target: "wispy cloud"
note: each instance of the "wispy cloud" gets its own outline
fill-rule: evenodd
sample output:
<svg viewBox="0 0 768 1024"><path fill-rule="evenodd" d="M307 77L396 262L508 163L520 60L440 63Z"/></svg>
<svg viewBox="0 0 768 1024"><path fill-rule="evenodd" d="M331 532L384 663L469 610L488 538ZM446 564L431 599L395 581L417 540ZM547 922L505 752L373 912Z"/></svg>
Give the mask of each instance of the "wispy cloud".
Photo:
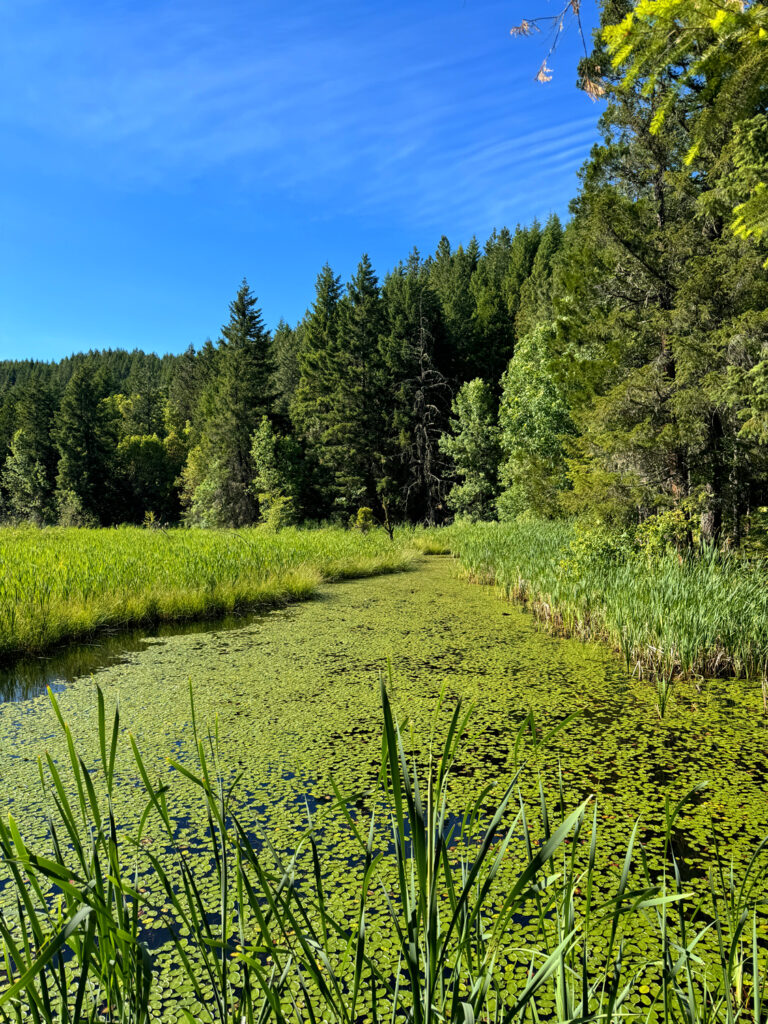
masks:
<svg viewBox="0 0 768 1024"><path fill-rule="evenodd" d="M433 21L434 6L422 1L403 6L394 18L389 7L334 1L289 4L228 2L61 4L51 0L11 0L0 17L0 62L5 80L0 122L26 136L34 153L56 142L60 172L104 178L124 188L176 189L211 174L240 188L286 191L319 208L365 213L373 210L426 222L445 223L449 210L458 224L482 223L499 202L501 188L529 191L554 171L576 166L594 136L594 112L588 111L577 120L545 121L544 98L525 109L511 106L512 86L529 82L531 67L507 68L500 83L497 42L477 29L477 10L457 5L437 29ZM464 32L463 48L447 45ZM543 126L532 129L538 110ZM496 10L501 5L482 3L480 8Z"/></svg>

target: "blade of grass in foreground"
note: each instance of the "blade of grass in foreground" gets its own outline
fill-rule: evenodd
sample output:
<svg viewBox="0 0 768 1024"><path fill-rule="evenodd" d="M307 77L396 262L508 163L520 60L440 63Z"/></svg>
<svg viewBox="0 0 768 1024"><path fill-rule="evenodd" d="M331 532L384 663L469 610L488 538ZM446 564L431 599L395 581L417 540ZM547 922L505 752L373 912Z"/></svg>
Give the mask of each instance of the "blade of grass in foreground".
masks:
<svg viewBox="0 0 768 1024"><path fill-rule="evenodd" d="M195 763L170 762L203 804L207 857L192 857L181 845L166 800L169 782L154 784L135 739L130 738L134 770L147 802L132 840L115 817L119 713L108 730L104 696L97 694L100 765L86 768L55 698L51 697L67 742L68 773L48 759L39 768L47 794L52 857L29 850L16 821L0 822L0 852L9 874L16 909L0 915L0 934L6 986L0 994L0 1014L4 1020L63 1023L99 1019L142 1024L150 1019L155 971L142 936L141 912L151 908L138 883L141 872L152 870L163 897L170 936L166 950L186 978L198 1007L177 1007L189 1019L234 1024L287 1020L349 1024L378 1019L426 1024L467 1021L637 1021L639 979L657 977L650 1004L667 1020L690 1024L756 1024L764 1019L765 963L757 929L764 885L763 843L739 881L715 853L711 886L711 921L692 933L685 907L690 903L672 851L673 884L653 879L634 827L614 893L599 890L598 810L587 816L589 799L567 811L562 790L553 814L541 782L538 811L529 808L521 793L529 769L520 740L527 729L536 755L545 741L530 715L509 745L515 768L494 808L487 811L488 789L461 815L451 815L452 784L469 717L458 703L453 711L437 756L407 751L386 686L382 686L382 759L366 828L340 794L324 815L339 815L360 851L343 876L345 889L327 892L322 846L324 817L308 814L308 828L289 856L282 856L266 826L241 817L234 788L225 785L217 731L200 736L192 705ZM628 928L654 928L649 955L630 960L625 943ZM140 841L149 822L163 834L152 853ZM665 843L670 850L672 833L685 801L667 814ZM717 933L714 951L706 936Z"/></svg>

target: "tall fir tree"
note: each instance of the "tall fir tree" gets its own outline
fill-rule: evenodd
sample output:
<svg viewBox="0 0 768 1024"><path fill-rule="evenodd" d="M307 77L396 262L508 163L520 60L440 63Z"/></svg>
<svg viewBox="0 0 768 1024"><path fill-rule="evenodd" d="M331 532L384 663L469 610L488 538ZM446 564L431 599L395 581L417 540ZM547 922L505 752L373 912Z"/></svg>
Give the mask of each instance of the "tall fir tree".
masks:
<svg viewBox="0 0 768 1024"><path fill-rule="evenodd" d="M291 422L304 447L305 508L312 519L321 520L333 513L337 495L331 459L326 454L328 434L334 424L333 396L339 371L338 360L340 303L344 290L340 279L326 262L317 277L313 305L297 328L297 360L299 377L290 405Z"/></svg>
<svg viewBox="0 0 768 1024"><path fill-rule="evenodd" d="M61 517L64 522L91 524L109 524L118 514L114 500L114 475L117 440L116 421L104 400L109 386L100 372L83 363L72 375L64 391L55 422L54 437L59 453L56 494Z"/></svg>
<svg viewBox="0 0 768 1024"><path fill-rule="evenodd" d="M230 319L223 327L217 355L215 372L203 398L199 446L201 453L194 464L205 467L202 478L193 480L194 488L188 502L190 519L207 525L236 527L253 524L258 519L258 502L252 486L255 472L251 451L253 434L264 416L270 413L272 404L273 363L270 334L265 328L256 298L244 279L235 299L230 303Z"/></svg>
<svg viewBox="0 0 768 1024"><path fill-rule="evenodd" d="M368 256L364 254L339 306L338 333L331 360L333 373L329 421L322 437L322 457L333 473L336 509L346 515L363 506L374 508L378 503L378 484L384 473L379 443L385 420L386 385L379 343L384 324L384 311L378 281Z"/></svg>
<svg viewBox="0 0 768 1024"><path fill-rule="evenodd" d="M339 305L343 292L340 277L334 274L330 266L326 263L316 279L314 303L302 322L301 343L297 355L299 378L291 406L293 420L310 444L320 444L331 415L330 393L335 381L335 360L338 346Z"/></svg>

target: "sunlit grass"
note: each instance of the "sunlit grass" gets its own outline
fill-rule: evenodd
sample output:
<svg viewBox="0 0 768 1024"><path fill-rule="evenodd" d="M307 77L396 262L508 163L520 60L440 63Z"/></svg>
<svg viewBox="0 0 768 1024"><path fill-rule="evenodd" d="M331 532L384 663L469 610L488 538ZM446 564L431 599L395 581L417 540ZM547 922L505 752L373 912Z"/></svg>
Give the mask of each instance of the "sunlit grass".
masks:
<svg viewBox="0 0 768 1024"><path fill-rule="evenodd" d="M457 525L446 531L448 544L470 580L495 584L503 596L525 604L553 631L582 638L605 640L620 652L629 671L654 678L659 688L659 701L663 712L670 681L677 677L710 677L735 675L764 681L768 675L768 566L765 559L746 560L711 550L684 557L674 553L652 556L625 546L584 549L571 523L530 520L507 524Z"/></svg>
<svg viewBox="0 0 768 1024"><path fill-rule="evenodd" d="M410 565L416 555L409 533L403 531L393 543L381 529L367 533L338 529L307 530L287 529L274 534L256 528L233 531L116 529L0 529L0 661L22 654L41 652L66 641L84 638L103 629L194 619L278 605L311 596L323 582L402 570Z"/></svg>

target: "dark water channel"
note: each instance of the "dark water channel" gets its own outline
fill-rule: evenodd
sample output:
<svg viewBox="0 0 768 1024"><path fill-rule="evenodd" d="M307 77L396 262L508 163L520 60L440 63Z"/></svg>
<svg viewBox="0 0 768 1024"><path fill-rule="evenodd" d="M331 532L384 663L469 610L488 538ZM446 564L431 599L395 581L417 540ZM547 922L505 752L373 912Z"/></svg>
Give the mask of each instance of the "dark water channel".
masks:
<svg viewBox="0 0 768 1024"><path fill-rule="evenodd" d="M59 693L76 680L89 677L103 669L124 663L130 654L143 651L154 642L166 640L173 637L241 629L259 616L252 615L234 615L194 622L160 624L149 629L145 628L103 632L86 642L65 645L45 655L23 658L6 667L0 667L0 704L26 701L45 694L49 686L54 693Z"/></svg>

